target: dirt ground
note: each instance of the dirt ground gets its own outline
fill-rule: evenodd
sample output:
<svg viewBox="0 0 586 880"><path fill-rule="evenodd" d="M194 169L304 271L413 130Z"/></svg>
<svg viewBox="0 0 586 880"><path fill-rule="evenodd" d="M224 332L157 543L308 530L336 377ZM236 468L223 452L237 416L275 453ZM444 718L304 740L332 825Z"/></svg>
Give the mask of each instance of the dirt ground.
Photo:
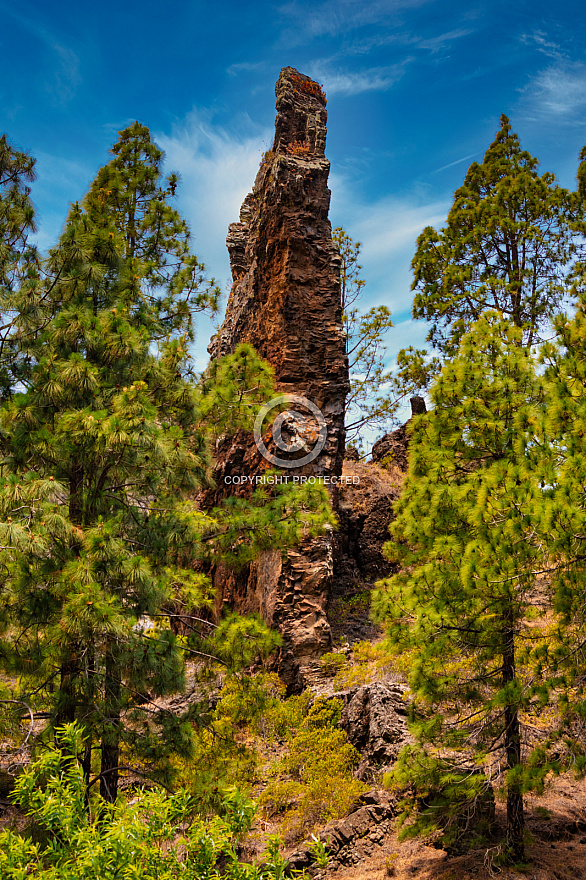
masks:
<svg viewBox="0 0 586 880"><path fill-rule="evenodd" d="M394 832L369 855L365 854L355 866L333 872L327 871L321 876L330 880L414 880L491 880L496 877L505 880L516 878L527 880L586 880L586 780L578 781L570 774L566 774L553 782L542 797L526 797L526 825L528 840L527 850L528 864L523 870L500 868L493 860L496 853L485 847L465 855L448 857L446 853L416 840L399 842ZM505 819L505 806L497 803L497 823L502 829ZM360 856L360 842L355 853Z"/></svg>

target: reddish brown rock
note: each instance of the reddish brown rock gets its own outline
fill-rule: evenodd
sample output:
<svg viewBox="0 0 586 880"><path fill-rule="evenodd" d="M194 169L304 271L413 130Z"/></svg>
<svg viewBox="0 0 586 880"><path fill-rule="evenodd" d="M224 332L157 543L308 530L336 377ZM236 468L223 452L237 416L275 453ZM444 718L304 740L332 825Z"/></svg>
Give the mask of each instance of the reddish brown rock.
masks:
<svg viewBox="0 0 586 880"><path fill-rule="evenodd" d="M265 154L252 191L242 205L239 222L231 224L227 240L233 279L225 320L208 348L213 358L232 352L240 342L249 342L274 368L277 391L304 396L319 408L327 425L327 439L321 453L301 469L302 473L324 476L341 475L344 448L344 407L348 384L348 368L341 320L340 261L332 240L328 216L330 193L327 184L330 163L324 156L326 133L326 99L318 84L291 68L283 68L276 86L277 110L274 146ZM281 669L293 689L303 685L303 667L331 645L331 634L325 613L333 571L333 536L329 534L284 556L276 551L262 557L244 573L216 572L215 581L223 601L244 611L258 611L285 636ZM259 455L251 435L242 432L221 442L216 452L216 502L224 493L224 475L237 473L260 474L268 465Z"/></svg>
<svg viewBox="0 0 586 880"><path fill-rule="evenodd" d="M411 419L394 431L386 434L373 444L371 455L372 461L386 467L395 467L405 473L408 468L408 447L410 439L408 429ZM422 397L417 396L410 398L412 417L426 413L426 402Z"/></svg>

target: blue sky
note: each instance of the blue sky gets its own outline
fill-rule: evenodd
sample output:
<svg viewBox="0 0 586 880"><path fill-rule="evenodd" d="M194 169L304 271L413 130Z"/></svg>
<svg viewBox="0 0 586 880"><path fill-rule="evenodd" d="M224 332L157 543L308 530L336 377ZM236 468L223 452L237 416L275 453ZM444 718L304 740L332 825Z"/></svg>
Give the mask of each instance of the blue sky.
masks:
<svg viewBox="0 0 586 880"><path fill-rule="evenodd" d="M192 227L195 251L225 289L229 274L225 234L253 180L262 154L272 141L274 117L274 83L282 66L291 65L321 82L328 94L328 157L331 161L332 221L361 242L366 306L385 302L392 310L396 326L388 340L391 353L408 344L422 345L426 327L411 321L410 262L416 238L424 225L441 225L470 162L480 158L496 133L500 114L506 112L523 143L566 186L574 186L578 152L586 142L586 27L581 2L445 2L441 0L337 0L291 0L281 3L172 0L166 4L128 0L113 2L6 3L0 0L0 125L14 143L38 157L38 178L33 188L41 247L51 246L60 231L69 203L82 197L120 129L137 118L147 125L167 155L166 170L181 172L180 206ZM198 364L203 367L210 326L201 326L196 352Z"/></svg>

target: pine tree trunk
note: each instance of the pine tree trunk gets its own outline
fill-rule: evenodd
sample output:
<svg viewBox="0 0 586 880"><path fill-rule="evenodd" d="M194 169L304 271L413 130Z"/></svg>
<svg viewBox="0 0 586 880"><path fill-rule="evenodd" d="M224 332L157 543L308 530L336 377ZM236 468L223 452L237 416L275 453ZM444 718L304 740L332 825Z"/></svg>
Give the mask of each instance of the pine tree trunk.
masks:
<svg viewBox="0 0 586 880"><path fill-rule="evenodd" d="M66 658L62 661L60 671L60 690L58 696L58 704L55 716L55 726L60 726L75 721L78 705L77 682L80 674L79 653L79 643L71 642L66 649ZM83 481L83 467L77 466L70 475L69 488L69 514L72 524L79 526L81 522L82 510L82 504L81 500Z"/></svg>
<svg viewBox="0 0 586 880"><path fill-rule="evenodd" d="M75 722L77 704L76 689L76 684L75 680L79 672L79 666L77 655L76 644L69 645L69 655L68 659L62 662L60 670L60 686L58 696L57 710L54 721L55 727L70 723Z"/></svg>
<svg viewBox="0 0 586 880"><path fill-rule="evenodd" d="M95 654L94 649L86 651L86 658L84 674L86 681L86 704L80 719L85 724L84 735L85 740L84 755L82 762L82 767L86 784L88 785L91 777L92 749L93 740L92 731L91 718L95 711L95 685L96 681ZM89 791L85 796L89 807Z"/></svg>
<svg viewBox="0 0 586 880"><path fill-rule="evenodd" d="M525 861L524 838L524 810L523 797L518 785L509 783L507 790L507 839L511 864ZM505 727L504 738L508 769L511 770L521 764L521 736L517 705L510 704L504 707ZM511 624L504 632L503 681L505 685L513 682L516 677L516 672L514 638L514 630Z"/></svg>
<svg viewBox="0 0 586 880"><path fill-rule="evenodd" d="M105 661L105 680L104 687L106 727L103 734L101 743L100 794L107 802L114 803L117 797L119 776L119 740L120 718L120 699L121 687L118 668L115 660L113 643L109 642L107 647Z"/></svg>

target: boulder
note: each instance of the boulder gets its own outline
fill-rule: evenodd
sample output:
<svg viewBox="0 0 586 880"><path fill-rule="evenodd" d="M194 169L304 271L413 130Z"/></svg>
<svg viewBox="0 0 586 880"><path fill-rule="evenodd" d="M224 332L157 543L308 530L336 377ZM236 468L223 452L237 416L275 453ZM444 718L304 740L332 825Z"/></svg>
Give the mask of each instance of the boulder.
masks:
<svg viewBox="0 0 586 880"><path fill-rule="evenodd" d="M357 771L357 776L366 781L372 780L383 770L394 762L401 747L412 740L409 734L406 723L406 707L403 697L405 689L402 685L378 682L360 687L344 707L339 725L346 731L349 740L361 754L362 759Z"/></svg>

